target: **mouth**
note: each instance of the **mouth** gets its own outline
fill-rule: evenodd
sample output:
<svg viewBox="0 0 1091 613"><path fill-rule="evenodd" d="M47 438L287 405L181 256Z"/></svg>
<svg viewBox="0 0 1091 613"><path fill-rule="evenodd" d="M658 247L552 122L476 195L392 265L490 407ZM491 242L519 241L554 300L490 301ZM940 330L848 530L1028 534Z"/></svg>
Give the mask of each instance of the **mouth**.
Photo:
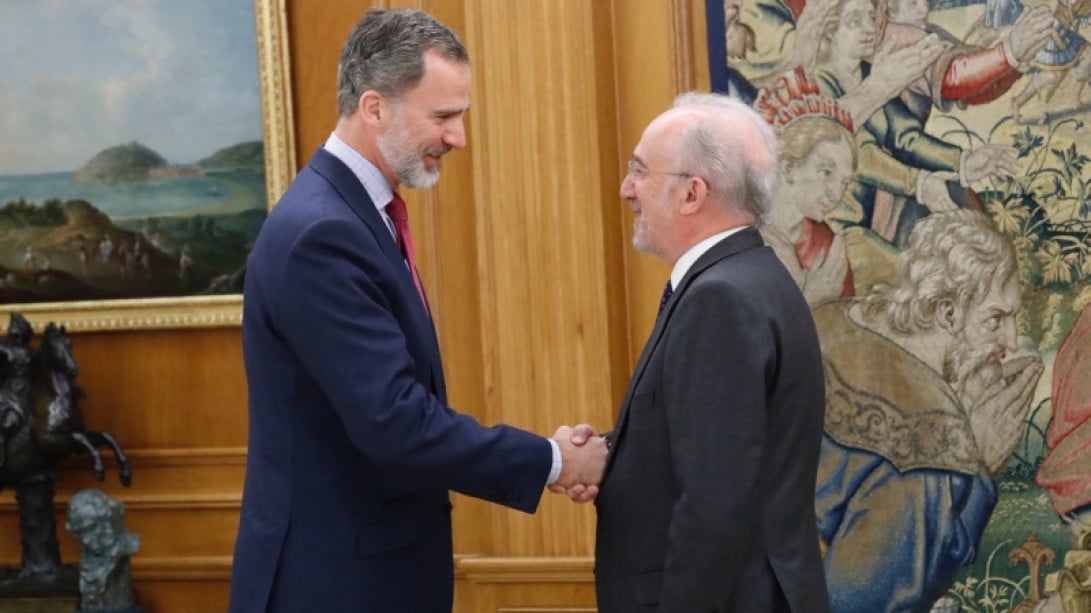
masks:
<svg viewBox="0 0 1091 613"><path fill-rule="evenodd" d="M437 148L435 149L428 149L424 151L424 161L431 166L436 166L440 165L442 156L449 152L448 148L441 149Z"/></svg>

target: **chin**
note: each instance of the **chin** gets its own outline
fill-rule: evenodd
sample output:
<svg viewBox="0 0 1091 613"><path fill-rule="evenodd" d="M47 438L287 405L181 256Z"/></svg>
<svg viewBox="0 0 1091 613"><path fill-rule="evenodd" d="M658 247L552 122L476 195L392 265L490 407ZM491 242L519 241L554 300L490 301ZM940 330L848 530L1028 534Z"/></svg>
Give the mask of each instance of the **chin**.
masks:
<svg viewBox="0 0 1091 613"><path fill-rule="evenodd" d="M422 168L410 173L401 178L401 183L413 189L428 189L434 186L438 181L440 177L440 169L437 167L431 170L427 170Z"/></svg>

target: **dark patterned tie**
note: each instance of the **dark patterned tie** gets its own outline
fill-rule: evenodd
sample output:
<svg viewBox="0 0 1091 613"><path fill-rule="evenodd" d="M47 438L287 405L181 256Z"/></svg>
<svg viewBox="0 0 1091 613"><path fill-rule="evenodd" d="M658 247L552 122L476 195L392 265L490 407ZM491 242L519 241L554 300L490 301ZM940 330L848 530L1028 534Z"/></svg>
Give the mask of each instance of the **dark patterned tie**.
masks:
<svg viewBox="0 0 1091 613"><path fill-rule="evenodd" d="M658 312L657 317L661 316L673 292L672 285L670 281L668 281L665 286L662 294Z"/></svg>
<svg viewBox="0 0 1091 613"><path fill-rule="evenodd" d="M408 221L408 215L406 206L400 195L394 193L392 201L386 207L387 214L393 223L398 246L407 263L422 303L428 312L428 307L421 281L415 264L414 249Z"/></svg>

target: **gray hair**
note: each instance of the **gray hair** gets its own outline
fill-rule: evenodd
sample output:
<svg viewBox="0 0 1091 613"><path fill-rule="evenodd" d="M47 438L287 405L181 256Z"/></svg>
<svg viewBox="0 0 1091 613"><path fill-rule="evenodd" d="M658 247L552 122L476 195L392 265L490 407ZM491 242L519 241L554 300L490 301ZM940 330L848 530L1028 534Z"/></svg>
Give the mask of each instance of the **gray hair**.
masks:
<svg viewBox="0 0 1091 613"><path fill-rule="evenodd" d="M469 64L469 56L463 44L451 30L431 16L421 11L409 9L386 10L373 9L366 12L342 47L338 70L338 107L341 118L354 114L363 92L372 90L394 100L419 83L425 71L424 56L426 52L434 50L446 59L465 64Z"/></svg>
<svg viewBox="0 0 1091 613"><path fill-rule="evenodd" d="M883 315L891 329L907 334L930 330L934 326L937 309L947 300L964 312L972 302L982 302L995 284L1004 285L1018 274L1017 259L1013 243L1004 236L984 213L960 209L930 215L916 224L910 236L908 248L899 256L897 277L893 284L877 283L863 300L865 316L871 321Z"/></svg>
<svg viewBox="0 0 1091 613"><path fill-rule="evenodd" d="M675 97L673 108L689 107L706 109L713 112L689 125L683 132L678 150L678 156L683 168L706 181L711 194L725 201L738 212L752 217L756 226L763 225L772 207L777 183L777 157L778 145L774 131L755 110L738 99L723 94L688 92ZM725 126L724 119L731 120Z"/></svg>

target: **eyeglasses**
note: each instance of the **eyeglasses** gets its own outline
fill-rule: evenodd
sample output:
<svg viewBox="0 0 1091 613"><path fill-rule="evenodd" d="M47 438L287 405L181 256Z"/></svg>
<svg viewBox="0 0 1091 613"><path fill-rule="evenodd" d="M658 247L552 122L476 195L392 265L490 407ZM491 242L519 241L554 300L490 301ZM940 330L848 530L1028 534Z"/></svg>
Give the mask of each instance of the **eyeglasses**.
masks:
<svg viewBox="0 0 1091 613"><path fill-rule="evenodd" d="M646 167L635 159L630 159L627 163L626 168L627 172L625 177L635 181L640 180L649 175L655 174L671 176L686 177L693 177L691 173L680 172L660 171L651 170Z"/></svg>

